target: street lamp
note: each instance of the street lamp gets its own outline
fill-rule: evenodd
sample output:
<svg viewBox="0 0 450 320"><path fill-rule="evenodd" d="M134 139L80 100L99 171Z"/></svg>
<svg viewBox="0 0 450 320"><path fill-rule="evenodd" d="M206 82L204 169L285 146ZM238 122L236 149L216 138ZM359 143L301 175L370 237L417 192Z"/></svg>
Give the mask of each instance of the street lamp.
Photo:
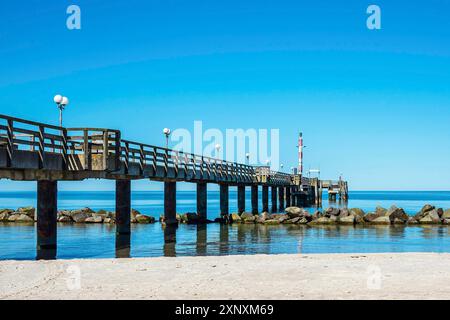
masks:
<svg viewBox="0 0 450 320"><path fill-rule="evenodd" d="M247 165L249 165L249 161L250 153L246 153L245 157L246 156Z"/></svg>
<svg viewBox="0 0 450 320"><path fill-rule="evenodd" d="M164 136L165 134L166 140L166 149L168 149L169 141L169 137L171 133L171 130L168 128L164 128L163 131Z"/></svg>
<svg viewBox="0 0 450 320"><path fill-rule="evenodd" d="M284 164L281 164L280 166L281 168L281 172L283 170L284 166Z"/></svg>
<svg viewBox="0 0 450 320"><path fill-rule="evenodd" d="M59 110L59 121L60 127L62 127L63 119L62 115L65 108L69 103L69 99L66 97L59 94L57 94L58 95L55 95L53 100L56 103Z"/></svg>

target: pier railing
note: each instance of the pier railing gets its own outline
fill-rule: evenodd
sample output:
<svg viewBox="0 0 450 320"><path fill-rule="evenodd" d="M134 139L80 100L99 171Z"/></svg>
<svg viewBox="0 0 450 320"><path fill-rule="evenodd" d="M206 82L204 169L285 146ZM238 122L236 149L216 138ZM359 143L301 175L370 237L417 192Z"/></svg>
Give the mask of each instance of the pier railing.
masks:
<svg viewBox="0 0 450 320"><path fill-rule="evenodd" d="M136 178L146 178L164 180L170 179L188 181L204 181L234 183L254 183L278 185L292 185L292 179L290 174L272 171L269 167L256 167L223 160L121 139L121 131L102 128L67 128L6 116L0 114L0 168L40 170L78 172L76 171L103 172Z"/></svg>

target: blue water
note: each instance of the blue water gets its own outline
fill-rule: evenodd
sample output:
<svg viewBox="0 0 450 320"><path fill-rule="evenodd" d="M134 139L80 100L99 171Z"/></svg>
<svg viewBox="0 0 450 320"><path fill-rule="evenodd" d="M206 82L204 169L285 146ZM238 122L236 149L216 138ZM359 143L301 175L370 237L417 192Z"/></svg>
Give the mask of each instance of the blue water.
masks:
<svg viewBox="0 0 450 320"><path fill-rule="evenodd" d="M132 225L131 246L119 244L124 241L115 237L115 225L58 224L58 242L57 259L86 258L173 256L297 253L359 253L382 252L450 252L450 227L442 226L416 226L412 227L392 226L365 227L337 226L317 227L311 228L306 226L284 225L279 226L241 225L222 226L218 224L210 224L206 226L180 225L175 233L168 230L164 231L160 223L149 225ZM450 192L371 192L351 192L348 207L359 207L367 211L373 210L377 205L388 207L394 204L405 209L410 214L417 212L426 202L442 208L450 208ZM0 259L36 259L36 240L35 225L5 224L0 223ZM88 206L94 209L114 210L114 192L59 192L58 205L60 209L73 209ZM132 206L143 213L158 217L163 211L163 194L159 192L135 192L132 196ZM2 192L0 196L0 207L11 208L34 205L36 201L34 192ZM177 212L196 211L195 192L178 192ZM217 192L208 192L208 216L211 220L219 215L219 196ZM235 211L237 205L235 192L230 192L230 210ZM324 207L330 206L325 200ZM165 242L165 237L173 241ZM250 193L246 198L250 201ZM246 208L250 208L249 201Z"/></svg>

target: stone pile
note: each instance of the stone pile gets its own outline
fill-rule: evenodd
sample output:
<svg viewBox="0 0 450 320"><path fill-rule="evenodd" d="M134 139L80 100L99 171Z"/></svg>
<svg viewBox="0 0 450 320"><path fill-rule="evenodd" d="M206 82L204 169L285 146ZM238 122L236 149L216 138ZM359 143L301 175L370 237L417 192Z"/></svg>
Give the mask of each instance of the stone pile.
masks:
<svg viewBox="0 0 450 320"><path fill-rule="evenodd" d="M115 224L115 213L113 212L103 210L95 211L89 208L81 208L83 209L69 210L62 210L57 212L57 221L63 223L98 223ZM36 210L32 207L27 207L23 208L20 208L16 210L6 209L0 209L0 222L32 223L36 221ZM155 222L155 218L150 216L144 215L139 212L139 211L132 209L130 218L131 223L137 223L146 224Z"/></svg>

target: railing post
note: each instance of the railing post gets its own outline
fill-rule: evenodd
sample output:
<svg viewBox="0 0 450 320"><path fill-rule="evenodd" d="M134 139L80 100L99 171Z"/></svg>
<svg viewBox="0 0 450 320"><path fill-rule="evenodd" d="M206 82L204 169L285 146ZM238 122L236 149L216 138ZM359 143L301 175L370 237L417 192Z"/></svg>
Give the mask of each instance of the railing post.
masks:
<svg viewBox="0 0 450 320"><path fill-rule="evenodd" d="M85 129L83 131L83 137L84 135L83 142L84 162L84 170L89 170L90 168L90 160L91 154L90 156L89 137L88 131L89 130Z"/></svg>
<svg viewBox="0 0 450 320"><path fill-rule="evenodd" d="M108 169L109 148L109 134L108 130L105 130L103 133L103 169L106 170Z"/></svg>
<svg viewBox="0 0 450 320"><path fill-rule="evenodd" d="M67 148L68 150L67 135L67 130L64 128L62 128L61 131L61 150L63 162L63 170L67 170L69 166L68 163L69 163L68 159Z"/></svg>
<svg viewBox="0 0 450 320"><path fill-rule="evenodd" d="M125 169L125 173L126 175L129 171L129 144L130 143L126 142L124 144L124 154L125 152L124 159Z"/></svg>
<svg viewBox="0 0 450 320"><path fill-rule="evenodd" d="M121 152L122 154L121 145L121 133L120 131L116 131L115 134L115 168L116 170L120 170L121 162Z"/></svg>
<svg viewBox="0 0 450 320"><path fill-rule="evenodd" d="M7 167L11 167L12 165L12 159L14 150L14 146L13 121L9 119L8 118L7 125Z"/></svg>
<svg viewBox="0 0 450 320"><path fill-rule="evenodd" d="M140 170L142 175L144 173L145 165L146 165L145 158L144 146L142 144L140 147Z"/></svg>
<svg viewBox="0 0 450 320"><path fill-rule="evenodd" d="M38 150L39 156L39 167L40 169L44 167L44 162L45 144L45 129L43 126L39 126L39 152Z"/></svg>

